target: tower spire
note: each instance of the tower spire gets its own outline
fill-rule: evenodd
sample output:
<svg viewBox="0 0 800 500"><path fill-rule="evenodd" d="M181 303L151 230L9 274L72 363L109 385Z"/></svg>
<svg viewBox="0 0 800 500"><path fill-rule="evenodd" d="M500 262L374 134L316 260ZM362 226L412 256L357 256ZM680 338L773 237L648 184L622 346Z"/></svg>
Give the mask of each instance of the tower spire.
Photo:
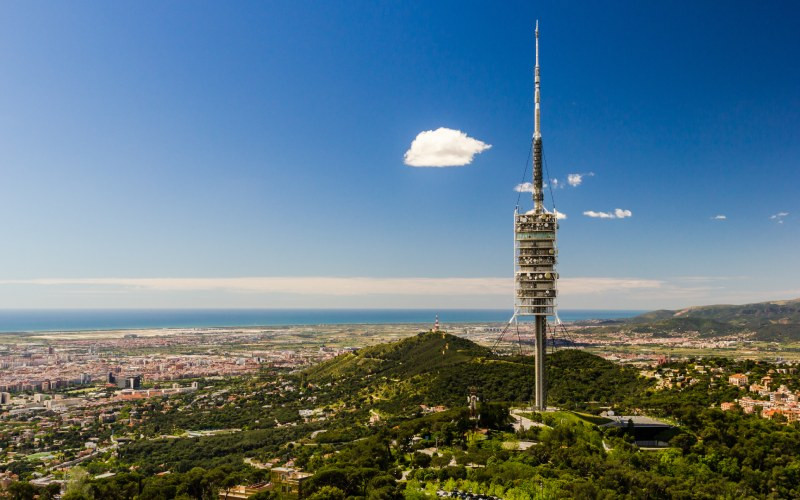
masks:
<svg viewBox="0 0 800 500"><path fill-rule="evenodd" d="M557 259L556 234L558 229L557 213L547 213L543 205L542 162L542 140L540 124L540 73L538 53L538 20L536 26L536 59L534 79L535 87L535 126L533 139L534 187L533 191L534 211L520 214L515 210L515 291L514 314L508 324L517 323L519 318L534 317L535 337L534 387L535 409L539 411L546 410L546 370L545 365L547 330L547 317L556 315L557 281L556 263Z"/></svg>
<svg viewBox="0 0 800 500"><path fill-rule="evenodd" d="M535 90L535 125L534 138L541 138L540 121L540 77L539 54L539 39L538 20L536 21L535 36L535 72L534 76Z"/></svg>
<svg viewBox="0 0 800 500"><path fill-rule="evenodd" d="M534 169L534 189L533 193L534 205L534 210L536 214L544 212L543 204L542 175L542 143L540 123L540 78L539 55L539 38L538 21L537 19L535 31L535 51L536 55L534 77L535 91L534 98L535 102L534 121L534 134L533 147Z"/></svg>

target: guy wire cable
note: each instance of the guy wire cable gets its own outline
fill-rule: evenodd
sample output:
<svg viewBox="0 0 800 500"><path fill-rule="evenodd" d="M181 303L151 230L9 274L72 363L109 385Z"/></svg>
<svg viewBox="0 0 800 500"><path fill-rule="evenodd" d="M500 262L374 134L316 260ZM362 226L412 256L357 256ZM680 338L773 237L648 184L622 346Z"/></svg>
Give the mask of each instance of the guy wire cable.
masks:
<svg viewBox="0 0 800 500"><path fill-rule="evenodd" d="M548 181L548 188L550 192L554 213L556 212L556 206L553 191L552 185L552 181L549 174L549 170L545 153L542 146L542 156L546 174Z"/></svg>
<svg viewBox="0 0 800 500"><path fill-rule="evenodd" d="M530 146L528 149L528 154L524 169L522 179L520 185L524 184L527 173L528 167L530 163L532 153L533 141L533 136L530 142ZM518 196L516 204L516 207L519 207L520 200L522 191L518 191Z"/></svg>

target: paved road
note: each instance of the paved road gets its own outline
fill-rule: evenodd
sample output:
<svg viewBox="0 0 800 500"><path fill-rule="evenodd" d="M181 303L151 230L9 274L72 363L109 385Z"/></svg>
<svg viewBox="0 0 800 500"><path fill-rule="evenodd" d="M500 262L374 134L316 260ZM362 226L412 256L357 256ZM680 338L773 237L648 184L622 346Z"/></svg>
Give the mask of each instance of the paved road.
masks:
<svg viewBox="0 0 800 500"><path fill-rule="evenodd" d="M511 411L511 415L514 419L513 427L515 431L525 430L529 429L534 426L539 427L548 427L544 424L539 422L535 422L520 414L524 411L516 409Z"/></svg>

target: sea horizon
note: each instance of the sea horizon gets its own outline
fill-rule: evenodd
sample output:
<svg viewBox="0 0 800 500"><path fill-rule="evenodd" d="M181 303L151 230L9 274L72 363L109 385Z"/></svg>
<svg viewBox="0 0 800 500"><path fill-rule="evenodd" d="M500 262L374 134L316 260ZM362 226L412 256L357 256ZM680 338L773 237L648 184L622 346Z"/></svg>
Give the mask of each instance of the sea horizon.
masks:
<svg viewBox="0 0 800 500"><path fill-rule="evenodd" d="M225 328L275 326L341 325L352 324L433 324L437 314L442 324L497 323L508 321L512 313L510 309L328 309L321 308L307 309L272 309L268 308L250 309L175 309L0 309L0 333L20 333L153 329L198 328ZM645 310L571 309L559 310L559 318L565 322L588 320L607 320L628 318L646 312Z"/></svg>

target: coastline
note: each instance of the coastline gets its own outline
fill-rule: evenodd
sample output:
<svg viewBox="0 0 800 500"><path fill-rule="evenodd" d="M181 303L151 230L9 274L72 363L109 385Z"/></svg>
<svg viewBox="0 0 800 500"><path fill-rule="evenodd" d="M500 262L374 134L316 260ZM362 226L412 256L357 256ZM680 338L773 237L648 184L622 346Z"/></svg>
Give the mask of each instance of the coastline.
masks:
<svg viewBox="0 0 800 500"><path fill-rule="evenodd" d="M442 324L504 324L511 315L510 310L496 309L222 309L136 309L64 310L48 309L44 310L0 310L0 335L37 335L51 333L139 331L159 331L162 335L168 330L246 328L263 328L309 326L353 325L432 325L437 313ZM558 312L563 322L621 319L634 316L646 311L632 310L607 310L565 309Z"/></svg>

